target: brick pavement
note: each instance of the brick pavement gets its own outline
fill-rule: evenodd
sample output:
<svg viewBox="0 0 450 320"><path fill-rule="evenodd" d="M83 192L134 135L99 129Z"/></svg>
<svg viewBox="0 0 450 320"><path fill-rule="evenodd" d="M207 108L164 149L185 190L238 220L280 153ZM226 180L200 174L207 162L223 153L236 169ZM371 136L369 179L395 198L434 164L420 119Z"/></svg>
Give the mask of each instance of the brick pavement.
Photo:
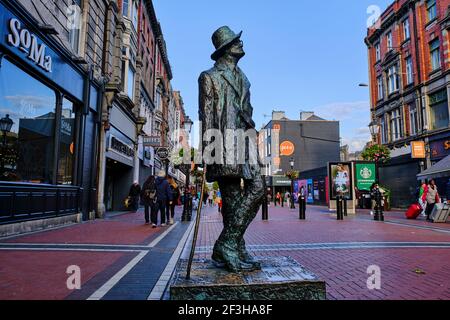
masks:
<svg viewBox="0 0 450 320"><path fill-rule="evenodd" d="M386 214L386 223L372 221L368 211L362 211L356 216L346 217L344 221L338 221L326 208L309 206L306 221L298 221L298 212L283 208L270 208L269 221L262 221L260 213L251 225L246 235L246 240L253 254L260 257L269 256L290 256L327 282L328 299L336 300L359 299L450 299L450 270L450 239L449 224L431 224L421 220L414 221L406 220L401 212L390 212ZM163 270L167 278L167 264L182 243L178 243L192 224L177 223L172 229L164 228L153 229L144 225L142 212L130 213L47 231L0 240L0 299L86 299L92 297L109 300L124 299L147 299L150 294L156 298L164 288ZM203 213L197 245L197 257L209 257L211 248L222 228L221 217L216 208L206 207ZM66 267L73 264L81 267L81 290L69 291L66 286ZM368 276L367 267L371 265L378 265L381 269L381 290L368 290L366 284ZM180 217L181 208L177 208L177 221ZM110 288L106 285L116 278ZM148 245L159 241L153 248ZM98 290L107 286L106 291ZM417 268L424 272L416 273Z"/></svg>
<svg viewBox="0 0 450 320"><path fill-rule="evenodd" d="M450 241L449 224L430 224L420 219L416 221L406 220L403 212L387 212L386 223L372 221L368 211L363 211L354 216L347 216L344 221L337 221L327 208L308 206L307 221L298 221L298 213L285 208L269 207L269 221L262 221L260 213L250 226L246 235L246 242L250 249L254 249L253 254L258 257L271 256L290 256L327 282L328 299L336 300L361 299L377 300L382 299L394 300L403 299L450 299ZM211 248L222 228L221 217L214 209L208 209L204 214L197 244L197 258L209 258ZM381 290L368 290L366 283L368 277L367 268L372 265L381 267ZM384 244L387 248L369 248L363 247L367 242ZM349 242L356 248L348 249L339 247ZM433 248L433 244L442 244L443 248ZM417 269L422 270L424 274L415 273ZM322 243L334 247L329 249ZM261 245L265 245L265 251L261 250ZM315 245L306 248L305 244ZM287 250L288 245L295 249Z"/></svg>

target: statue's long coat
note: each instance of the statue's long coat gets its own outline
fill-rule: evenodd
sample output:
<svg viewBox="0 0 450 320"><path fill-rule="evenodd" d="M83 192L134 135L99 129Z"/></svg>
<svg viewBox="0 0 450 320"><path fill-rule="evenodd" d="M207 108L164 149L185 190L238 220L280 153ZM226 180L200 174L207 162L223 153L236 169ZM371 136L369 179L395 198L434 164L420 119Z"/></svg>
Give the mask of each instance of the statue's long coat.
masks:
<svg viewBox="0 0 450 320"><path fill-rule="evenodd" d="M208 129L217 129L222 132L223 148L223 153L219 153L223 159L222 164L211 164L207 165L207 181L212 182L224 177L242 178L246 180L253 179L256 175L260 175L260 171L256 144L256 138L250 150L247 142L244 150L246 154L246 161L243 165L233 161L234 164L227 164L227 159L230 155L230 150L227 150L226 135L226 129L230 129L234 130L239 129L246 130L255 128L255 124L252 119L253 108L250 103L250 83L244 73L237 66L235 71L230 70L229 66L217 64L211 69L202 73L199 79L199 117L202 122L202 138ZM242 145L235 144L235 149L242 153ZM211 142L203 140L203 150ZM234 160L239 159L235 150Z"/></svg>

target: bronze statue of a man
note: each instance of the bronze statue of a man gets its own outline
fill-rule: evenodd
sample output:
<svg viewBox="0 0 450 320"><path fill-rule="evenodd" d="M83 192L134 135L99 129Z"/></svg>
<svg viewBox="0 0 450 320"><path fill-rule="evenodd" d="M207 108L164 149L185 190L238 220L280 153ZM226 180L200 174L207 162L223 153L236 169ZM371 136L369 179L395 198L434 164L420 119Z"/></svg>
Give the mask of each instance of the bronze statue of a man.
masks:
<svg viewBox="0 0 450 320"><path fill-rule="evenodd" d="M199 80L199 115L202 122L202 137L209 130L222 132L222 150L218 151L223 159L220 163L206 164L206 178L208 182L218 181L223 202L222 211L224 228L214 247L212 258L218 267L223 267L232 272L248 271L260 269L259 263L247 252L244 239L244 233L252 221L256 216L264 196L264 189L258 161L248 161L257 158L257 150L249 151L248 143L234 143L231 154L245 152L244 161L231 163L225 157L230 154L229 145L226 141L226 132L255 131L255 124L252 118L253 109L250 102L250 84L246 76L237 65L239 61L245 54L241 39L242 31L236 35L229 27L223 26L213 33L212 40L216 50L211 57L216 62L213 68L201 74ZM205 142L204 137L203 148L207 147L210 141ZM241 180L244 180L244 187L241 186Z"/></svg>

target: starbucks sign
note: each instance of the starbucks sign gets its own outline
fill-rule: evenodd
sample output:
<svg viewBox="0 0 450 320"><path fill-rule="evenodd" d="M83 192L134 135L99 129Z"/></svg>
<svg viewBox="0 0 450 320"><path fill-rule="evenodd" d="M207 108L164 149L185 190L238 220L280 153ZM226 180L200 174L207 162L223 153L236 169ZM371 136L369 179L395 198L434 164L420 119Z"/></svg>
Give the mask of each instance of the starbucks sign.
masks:
<svg viewBox="0 0 450 320"><path fill-rule="evenodd" d="M367 163L363 164L355 164L356 178L356 185L359 190L365 190L369 191L372 184L376 182L376 167L374 163Z"/></svg>

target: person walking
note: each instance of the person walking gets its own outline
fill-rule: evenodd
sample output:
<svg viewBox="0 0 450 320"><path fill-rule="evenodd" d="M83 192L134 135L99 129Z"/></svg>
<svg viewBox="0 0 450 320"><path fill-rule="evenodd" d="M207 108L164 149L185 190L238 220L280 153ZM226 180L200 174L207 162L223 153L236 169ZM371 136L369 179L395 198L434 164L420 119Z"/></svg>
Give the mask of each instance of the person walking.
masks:
<svg viewBox="0 0 450 320"><path fill-rule="evenodd" d="M275 199L275 207L277 206L277 202L281 207L281 196L280 192L277 192Z"/></svg>
<svg viewBox="0 0 450 320"><path fill-rule="evenodd" d="M154 176L150 175L145 182L142 188L141 193L141 200L144 206L145 210L145 223L147 226L150 222L150 217L149 215L151 211L152 221L153 222L153 218L155 209L156 201L156 180ZM156 224L154 224L154 227L156 227Z"/></svg>
<svg viewBox="0 0 450 320"><path fill-rule="evenodd" d="M292 201L290 192L287 191L285 194L285 196L287 207L289 207L290 209L291 205L291 201Z"/></svg>
<svg viewBox="0 0 450 320"><path fill-rule="evenodd" d="M172 202L168 199L166 203L166 219L169 224L172 225L174 224L175 207L178 203L178 199L180 195L180 192L177 184L173 178L169 176L168 181L169 185L171 194L172 194Z"/></svg>
<svg viewBox="0 0 450 320"><path fill-rule="evenodd" d="M154 228L157 226L158 212L162 215L160 219L162 227L166 226L166 205L169 200L169 205L173 204L172 203L172 193L168 182L165 177L166 177L165 171L160 171L156 179L156 200L155 209L154 213L152 217L152 224Z"/></svg>
<svg viewBox="0 0 450 320"><path fill-rule="evenodd" d="M139 181L134 181L134 182L130 188L129 193L130 200L131 204L130 207L132 211L133 212L137 212L137 211L139 208L139 201L141 190L141 188L138 182Z"/></svg>
<svg viewBox="0 0 450 320"><path fill-rule="evenodd" d="M430 216L436 204L436 203L440 203L440 199L437 187L434 180L431 180L427 186L426 190L422 196L422 200L427 202L426 203L426 219L427 221L431 221Z"/></svg>
<svg viewBox="0 0 450 320"><path fill-rule="evenodd" d="M427 193L427 182L422 180L421 185L419 188L418 197L419 206L420 205L422 209L422 211L421 215L425 217L426 215L426 210L427 204L426 199L423 198L423 195L426 191Z"/></svg>

